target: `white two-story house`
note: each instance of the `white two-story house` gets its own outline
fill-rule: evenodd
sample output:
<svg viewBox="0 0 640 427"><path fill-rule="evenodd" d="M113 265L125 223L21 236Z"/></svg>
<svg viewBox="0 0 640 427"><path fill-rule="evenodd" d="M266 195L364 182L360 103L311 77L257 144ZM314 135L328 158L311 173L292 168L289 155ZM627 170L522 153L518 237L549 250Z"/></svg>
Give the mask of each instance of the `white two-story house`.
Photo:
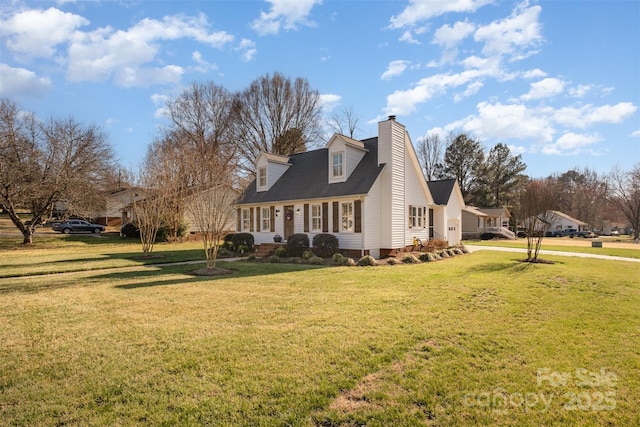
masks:
<svg viewBox="0 0 640 427"><path fill-rule="evenodd" d="M335 133L325 148L287 156L262 153L256 161L256 179L247 187L237 203L237 231L253 233L256 245L273 243L276 233L285 240L294 233L307 233L310 240L318 233L330 233L338 238L341 250L352 256L371 255L378 258L410 249L415 238L426 240L438 236L445 239L452 235L455 244L459 241L459 232L451 233L449 226L459 230L461 214L450 211L465 205L455 200L448 209L435 203L421 169L410 137L404 126L392 116L378 124L378 137L356 140Z"/></svg>

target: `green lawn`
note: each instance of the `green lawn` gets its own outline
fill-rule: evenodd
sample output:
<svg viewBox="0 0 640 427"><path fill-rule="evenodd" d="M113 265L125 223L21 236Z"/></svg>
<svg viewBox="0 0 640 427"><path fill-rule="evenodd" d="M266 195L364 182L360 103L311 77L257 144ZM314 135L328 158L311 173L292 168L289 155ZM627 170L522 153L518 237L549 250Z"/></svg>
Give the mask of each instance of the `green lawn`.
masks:
<svg viewBox="0 0 640 427"><path fill-rule="evenodd" d="M201 242L167 243L159 243L155 245L152 256L147 258L143 256L141 242L136 239L126 239L106 234L97 236L77 234L79 235L36 235L32 245L26 247L20 243L21 239L4 237L0 238L0 277L20 276L114 268L139 266L149 264L167 263L197 260L204 260L204 251Z"/></svg>
<svg viewBox="0 0 640 427"><path fill-rule="evenodd" d="M576 239L576 246L558 244L558 238L543 238L541 250L549 250L569 252L587 253L630 258L640 258L640 244L635 248L631 249L618 247L620 242L612 239L603 239L603 247L599 248L595 248L590 246L577 246L578 244L582 244L586 241L582 239ZM520 238L516 240L497 240L475 241L465 241L468 245L489 246L495 246L515 248L527 248L527 239ZM624 243L632 243L631 239L626 239ZM590 243L593 239L587 239L586 243ZM568 237L561 239L568 240Z"/></svg>
<svg viewBox="0 0 640 427"><path fill-rule="evenodd" d="M99 271L0 279L0 425L318 425L322 426L509 425L639 425L637 404L640 399L640 265L628 262L552 257L556 265L530 265L517 262L520 254L479 252L428 264L369 267L327 267L239 262L224 264L236 273L207 279L188 275L193 266L140 267L140 271ZM35 266L49 255L25 249L21 251ZM79 263L91 262L90 250Z"/></svg>

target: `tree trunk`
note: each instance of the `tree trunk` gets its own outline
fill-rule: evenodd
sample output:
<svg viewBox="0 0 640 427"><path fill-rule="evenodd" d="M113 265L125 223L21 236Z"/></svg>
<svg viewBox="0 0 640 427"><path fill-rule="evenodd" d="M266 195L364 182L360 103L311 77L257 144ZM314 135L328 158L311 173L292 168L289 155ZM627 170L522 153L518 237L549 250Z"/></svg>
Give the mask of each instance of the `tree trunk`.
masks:
<svg viewBox="0 0 640 427"><path fill-rule="evenodd" d="M25 227L24 230L21 230L23 235L23 244L28 245L33 243L33 234L30 228L29 227Z"/></svg>

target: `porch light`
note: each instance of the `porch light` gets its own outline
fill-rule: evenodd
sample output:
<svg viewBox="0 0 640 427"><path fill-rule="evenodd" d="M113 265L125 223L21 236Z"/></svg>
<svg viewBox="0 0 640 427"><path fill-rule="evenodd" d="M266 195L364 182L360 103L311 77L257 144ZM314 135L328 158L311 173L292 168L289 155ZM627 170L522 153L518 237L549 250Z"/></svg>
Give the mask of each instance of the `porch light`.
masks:
<svg viewBox="0 0 640 427"><path fill-rule="evenodd" d="M299 207L296 211L296 214L299 215L300 215L301 210L300 209Z"/></svg>
<svg viewBox="0 0 640 427"><path fill-rule="evenodd" d="M278 217L280 212L280 210L278 209L276 209L275 212L276 217Z"/></svg>

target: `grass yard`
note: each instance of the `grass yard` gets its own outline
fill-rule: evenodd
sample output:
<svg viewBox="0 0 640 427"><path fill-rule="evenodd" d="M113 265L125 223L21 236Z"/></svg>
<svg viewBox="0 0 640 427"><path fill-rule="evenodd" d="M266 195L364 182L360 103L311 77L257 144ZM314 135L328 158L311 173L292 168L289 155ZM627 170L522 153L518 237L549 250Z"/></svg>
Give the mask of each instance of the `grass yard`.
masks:
<svg viewBox="0 0 640 427"><path fill-rule="evenodd" d="M615 238L605 236L598 239L602 241L604 247L598 248L591 247L593 239L571 238L567 237L557 238L551 237L543 238L541 249L569 252L587 253L632 258L640 258L640 244L634 244L629 237ZM470 245L487 246L496 246L527 249L527 242L526 238L520 238L516 240L503 240L467 241L466 243Z"/></svg>
<svg viewBox="0 0 640 427"><path fill-rule="evenodd" d="M25 246L20 243L23 239L14 237L0 237L0 278L7 277L22 276L126 267L197 260L204 260L204 250L201 242L166 243L157 243L150 258L143 257L141 242L136 239L123 239L117 236L105 234L99 235L76 234L72 235L53 234L51 235L35 235L33 245Z"/></svg>
<svg viewBox="0 0 640 427"><path fill-rule="evenodd" d="M530 265L517 262L522 254L478 252L434 263L371 267L328 267L240 262L224 264L236 273L212 278L189 276L194 266L147 266L135 271L108 270L0 279L0 425L289 425L304 426L627 425L639 425L640 377L640 267L637 263L553 257L554 265ZM20 253L35 266L48 259L48 253L25 249ZM76 263L93 262L90 249ZM0 251L3 263L8 251Z"/></svg>

